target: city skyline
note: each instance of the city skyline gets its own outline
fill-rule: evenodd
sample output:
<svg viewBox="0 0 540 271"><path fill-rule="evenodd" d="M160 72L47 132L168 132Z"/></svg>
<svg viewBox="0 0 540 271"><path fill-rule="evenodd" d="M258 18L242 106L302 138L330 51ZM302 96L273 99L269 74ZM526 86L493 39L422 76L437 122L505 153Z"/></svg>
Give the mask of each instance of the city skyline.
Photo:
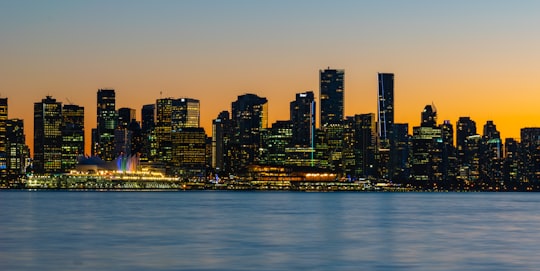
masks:
<svg viewBox="0 0 540 271"><path fill-rule="evenodd" d="M538 82L539 40L531 35L540 21L535 14L540 4L531 2L514 5L500 1L458 1L449 3L378 1L338 1L339 4L310 1L255 3L236 1L221 3L217 1L148 2L60 2L16 1L0 3L0 32L6 41L0 50L1 65L0 96L9 98L9 119L20 118L25 120L26 143L32 145L32 105L49 95L65 104L73 103L85 107L85 122L87 147L91 130L95 126L95 90L105 88L116 89L117 108L128 107L136 109L139 121L142 106L163 97L187 97L201 100L201 124L209 135L213 119L223 110L231 111L230 104L238 95L254 93L268 99L269 123L288 119L288 106L296 93L313 91L319 101L319 83L317 71L326 67L345 70L345 116L377 112L377 73L395 73L395 122L416 126L420 121L420 113L426 104L436 104L439 122L448 120L455 125L460 116L468 116L480 126L492 119L503 137L520 138L520 128L540 126L540 113L536 108Z"/></svg>

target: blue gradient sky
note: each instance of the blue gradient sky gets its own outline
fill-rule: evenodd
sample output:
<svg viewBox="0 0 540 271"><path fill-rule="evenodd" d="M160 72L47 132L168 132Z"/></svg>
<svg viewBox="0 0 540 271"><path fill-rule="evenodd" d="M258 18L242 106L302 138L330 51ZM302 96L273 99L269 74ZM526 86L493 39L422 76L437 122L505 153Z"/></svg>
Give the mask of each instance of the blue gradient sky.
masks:
<svg viewBox="0 0 540 271"><path fill-rule="evenodd" d="M211 121L221 110L230 110L231 102L243 93L254 93L268 98L270 121L288 119L288 106L296 93L312 89L318 95L318 70L328 67L345 69L345 108L347 115L376 112L376 72L392 72L396 74L395 100L396 122L409 122L410 127L418 125L423 107L433 102L438 109L439 123L448 118L454 125L459 116L469 116L476 121L479 133L486 120L494 120L503 137L519 137L519 129L523 127L540 126L539 92L540 82L540 1L309 1L305 0L287 1L46 1L0 1L0 96L9 98L9 118L24 118L28 144L32 145L33 103L49 95L65 103L72 102L86 107L87 142L91 128L95 127L96 93L99 88L115 88L117 93L117 107L135 107L139 118L141 105L152 103L160 97L188 97L201 99L201 123L210 135Z"/></svg>

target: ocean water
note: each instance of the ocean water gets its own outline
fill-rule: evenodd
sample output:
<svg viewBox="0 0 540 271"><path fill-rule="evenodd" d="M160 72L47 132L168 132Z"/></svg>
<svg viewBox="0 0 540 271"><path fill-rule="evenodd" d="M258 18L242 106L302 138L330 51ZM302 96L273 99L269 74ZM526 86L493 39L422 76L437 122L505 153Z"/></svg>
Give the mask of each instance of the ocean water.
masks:
<svg viewBox="0 0 540 271"><path fill-rule="evenodd" d="M463 270L538 270L540 266L540 193L350 193L244 192L209 191L199 192L47 192L3 191L0 195L0 270Z"/></svg>

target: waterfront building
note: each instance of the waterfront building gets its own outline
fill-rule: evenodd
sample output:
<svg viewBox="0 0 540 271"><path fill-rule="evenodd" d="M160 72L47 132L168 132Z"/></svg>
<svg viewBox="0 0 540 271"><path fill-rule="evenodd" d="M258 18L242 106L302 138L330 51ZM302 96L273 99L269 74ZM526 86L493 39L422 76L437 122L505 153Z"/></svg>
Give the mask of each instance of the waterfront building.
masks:
<svg viewBox="0 0 540 271"><path fill-rule="evenodd" d="M376 142L376 127L375 114L371 113L367 114L360 114L346 118L344 122L343 151L343 165L345 175L352 178L365 178L375 176L375 164Z"/></svg>
<svg viewBox="0 0 540 271"><path fill-rule="evenodd" d="M516 139L512 138L506 138L504 145L504 151L503 174L503 179L504 181L512 184L516 184L520 181L521 177L520 170L520 143Z"/></svg>
<svg viewBox="0 0 540 271"><path fill-rule="evenodd" d="M393 139L394 111L394 73L378 73L378 120L377 122L378 126L379 148L382 149L390 149Z"/></svg>
<svg viewBox="0 0 540 271"><path fill-rule="evenodd" d="M99 89L97 93L97 128L93 132L93 142L92 155L99 156L105 161L111 161L116 158L114 137L115 129L117 128L118 116L116 109L115 89Z"/></svg>
<svg viewBox="0 0 540 271"><path fill-rule="evenodd" d="M324 70L320 70L320 128L324 127L330 124L341 124L344 118L344 70L340 69L331 69L329 68Z"/></svg>
<svg viewBox="0 0 540 271"><path fill-rule="evenodd" d="M395 144L394 139L394 73L378 73L378 102L377 106L378 112L377 128L378 134L377 167L379 177L388 179L394 175L393 170L392 160L395 154L394 153Z"/></svg>
<svg viewBox="0 0 540 271"><path fill-rule="evenodd" d="M64 172L68 172L76 167L80 157L84 155L85 140L84 133L84 107L72 104L63 105L62 112L63 121L62 128L62 169Z"/></svg>
<svg viewBox="0 0 540 271"><path fill-rule="evenodd" d="M192 127L188 128L179 128L171 132L172 147L171 170L174 175L187 177L198 176L205 177L206 159L206 135L203 128L195 128Z"/></svg>
<svg viewBox="0 0 540 271"><path fill-rule="evenodd" d="M521 171L523 175L523 181L527 182L540 181L540 128L536 127L530 127L528 128L522 128L520 133L521 135L521 161L522 167Z"/></svg>
<svg viewBox="0 0 540 271"><path fill-rule="evenodd" d="M228 153L231 137L231 122L230 117L228 111L223 111L219 113L216 119L213 120L212 125L212 160L211 164L213 169L218 173L230 170L230 156L229 151Z"/></svg>
<svg viewBox="0 0 540 271"><path fill-rule="evenodd" d="M6 136L7 145L6 143L7 163L7 176L6 176L8 180L14 180L18 179L26 174L27 160L30 156L29 149L26 144L24 130L24 123L22 119L8 119L6 126Z"/></svg>
<svg viewBox="0 0 540 271"><path fill-rule="evenodd" d="M500 133L497 129L493 121L488 120L483 128L482 144L481 155L481 176L487 181L499 183L503 181L503 153L504 147L501 140Z"/></svg>
<svg viewBox="0 0 540 271"><path fill-rule="evenodd" d="M62 172L62 125L63 121L62 112L62 104L50 96L45 96L47 97L40 102L34 103L34 158L33 162L34 172L39 173L58 173Z"/></svg>
<svg viewBox="0 0 540 271"><path fill-rule="evenodd" d="M315 146L316 104L314 94L312 91L301 93L297 93L295 100L290 103L290 119L292 123L292 144L296 147L307 147L314 148Z"/></svg>
<svg viewBox="0 0 540 271"><path fill-rule="evenodd" d="M421 115L421 126L417 127L413 127L412 146L412 154L411 173L416 184L427 187L436 186L436 184L442 181L444 176L443 168L443 151L444 147L442 129L438 127L436 122L437 116L436 110L430 105L426 105Z"/></svg>
<svg viewBox="0 0 540 271"><path fill-rule="evenodd" d="M155 112L156 104L148 104L142 106L141 113L141 126L142 146L141 154L140 158L141 162L147 162L155 157L156 157L156 151L157 149L155 145L156 144L154 131L155 125Z"/></svg>
<svg viewBox="0 0 540 271"><path fill-rule="evenodd" d="M261 132L262 137L261 156L261 164L272 165L286 165L288 161L288 154L287 150L291 147L293 130L292 127L292 123L289 121L278 121L273 123L271 129L266 129Z"/></svg>
<svg viewBox="0 0 540 271"><path fill-rule="evenodd" d="M409 125L406 123L394 123L393 127L394 131L393 132L394 142L392 150L392 157L390 158L392 178L399 180L403 180L407 179L410 174L410 169L409 158L411 149L410 145L411 143L411 139L409 133Z"/></svg>
<svg viewBox="0 0 540 271"><path fill-rule="evenodd" d="M420 127L413 127L412 146L412 151L411 172L413 180L418 184L429 187L439 182L443 179L442 164L442 157L443 145L441 129L437 127L418 126Z"/></svg>
<svg viewBox="0 0 540 271"><path fill-rule="evenodd" d="M7 176L7 163L8 155L6 147L7 145L7 135L6 130L8 118L8 98L0 98L0 179Z"/></svg>
<svg viewBox="0 0 540 271"><path fill-rule="evenodd" d="M234 170L243 170L249 165L259 163L260 158L259 151L261 139L261 131L267 128L268 124L268 106L267 99L253 94L239 95L237 100L232 103L232 128L234 133L232 137L231 148L231 168Z"/></svg>
<svg viewBox="0 0 540 271"><path fill-rule="evenodd" d="M454 144L454 131L453 126L449 120L445 120L440 126L441 130L441 135L443 143L443 151L442 155L443 159L442 163L443 179L448 181L455 179L457 173L456 171L457 167L457 163L456 150Z"/></svg>
<svg viewBox="0 0 540 271"><path fill-rule="evenodd" d="M173 99L171 98L161 98L156 100L156 116L155 129L156 151L155 161L167 164L171 161L172 157L172 144L171 140L172 122L172 109Z"/></svg>

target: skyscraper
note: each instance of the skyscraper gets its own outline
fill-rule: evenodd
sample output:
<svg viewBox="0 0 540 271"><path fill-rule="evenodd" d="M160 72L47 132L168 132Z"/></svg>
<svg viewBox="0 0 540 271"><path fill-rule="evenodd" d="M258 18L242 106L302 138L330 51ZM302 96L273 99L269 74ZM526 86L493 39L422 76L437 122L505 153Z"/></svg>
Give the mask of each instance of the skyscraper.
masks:
<svg viewBox="0 0 540 271"><path fill-rule="evenodd" d="M156 148L156 160L160 162L167 163L171 162L172 154L172 145L171 136L172 126L173 98L161 98L156 101L156 119L155 126Z"/></svg>
<svg viewBox="0 0 540 271"><path fill-rule="evenodd" d="M378 73L378 132L380 148L383 149L389 149L391 145L393 139L394 109L394 73Z"/></svg>
<svg viewBox="0 0 540 271"><path fill-rule="evenodd" d="M421 115L422 115L421 126L424 127L436 127L437 125L437 113L435 107L431 105L426 105Z"/></svg>
<svg viewBox="0 0 540 271"><path fill-rule="evenodd" d="M171 170L175 175L188 177L195 176L205 176L206 156L206 135L203 128L187 127L189 128L179 128L171 132L172 149L171 152Z"/></svg>
<svg viewBox="0 0 540 271"><path fill-rule="evenodd" d="M526 181L539 181L540 179L540 128L536 127L531 128L521 128L521 159L522 169L521 171L525 182Z"/></svg>
<svg viewBox="0 0 540 271"><path fill-rule="evenodd" d="M216 172L229 171L230 160L227 152L231 137L231 122L228 111L223 111L213 120L212 127L212 168L214 168Z"/></svg>
<svg viewBox="0 0 540 271"><path fill-rule="evenodd" d="M24 131L24 123L22 119L9 119L7 122L7 142L6 151L8 155L7 158L7 180L14 180L18 179L23 176L26 171L26 159L30 157L29 149L26 143Z"/></svg>
<svg viewBox="0 0 540 271"><path fill-rule="evenodd" d="M126 107L118 109L118 124L117 126L124 129L128 127L131 122L131 121L136 119L136 110L131 108L124 108Z"/></svg>
<svg viewBox="0 0 540 271"><path fill-rule="evenodd" d="M78 162L78 157L84 155L85 138L84 137L84 107L76 105L70 104L63 106L62 117L63 115L62 134L62 168L64 172L68 171L75 168Z"/></svg>
<svg viewBox="0 0 540 271"><path fill-rule="evenodd" d="M232 117L233 139L231 143L232 148L231 153L233 157L231 166L233 170L242 170L247 166L259 161L259 150L261 139L261 131L267 128L268 124L268 108L267 99L253 94L239 95L237 100L232 103Z"/></svg>
<svg viewBox="0 0 540 271"><path fill-rule="evenodd" d="M469 117L460 117L456 124L456 150L457 154L458 162L462 165L468 161L471 157L467 157L468 150L467 149L467 137L473 136L477 134L476 129L476 123Z"/></svg>
<svg viewBox="0 0 540 271"><path fill-rule="evenodd" d="M117 126L118 116L116 110L115 93L115 89L99 89L97 93L97 128L95 132L93 151L94 151L93 155L97 155L106 161L111 161L115 159L117 155L115 152L114 139L114 133Z"/></svg>
<svg viewBox="0 0 540 271"><path fill-rule="evenodd" d="M63 120L62 115L62 104L54 99L50 96L48 96L40 102L34 103L34 171L37 173L58 173L62 171L62 124Z"/></svg>
<svg viewBox="0 0 540 271"><path fill-rule="evenodd" d="M155 112L156 104L148 104L142 106L141 113L141 132L142 142L141 156L140 158L141 162L146 162L156 157L156 151L157 149L155 145L156 144L154 131L155 125Z"/></svg>
<svg viewBox="0 0 540 271"><path fill-rule="evenodd" d="M143 133L148 134L154 128L155 124L155 111L156 105L154 104L147 104L142 107L141 114L141 128Z"/></svg>
<svg viewBox="0 0 540 271"><path fill-rule="evenodd" d="M324 70L320 70L320 105L321 109L320 118L320 127L323 127L329 124L341 124L344 118L344 70L328 69Z"/></svg>
<svg viewBox="0 0 540 271"><path fill-rule="evenodd" d="M182 128L198 128L200 125L200 101L196 99L186 98L180 98L172 101L172 116L171 118L172 130L176 130Z"/></svg>
<svg viewBox="0 0 540 271"><path fill-rule="evenodd" d="M297 147L309 147L314 148L315 146L316 104L313 91L308 91L308 92L296 94L296 99L290 103L290 119L292 123L292 144Z"/></svg>
<svg viewBox="0 0 540 271"><path fill-rule="evenodd" d="M6 176L7 172L7 156L8 154L6 149L7 143L7 139L6 128L8 117L8 98L0 98L0 179Z"/></svg>

